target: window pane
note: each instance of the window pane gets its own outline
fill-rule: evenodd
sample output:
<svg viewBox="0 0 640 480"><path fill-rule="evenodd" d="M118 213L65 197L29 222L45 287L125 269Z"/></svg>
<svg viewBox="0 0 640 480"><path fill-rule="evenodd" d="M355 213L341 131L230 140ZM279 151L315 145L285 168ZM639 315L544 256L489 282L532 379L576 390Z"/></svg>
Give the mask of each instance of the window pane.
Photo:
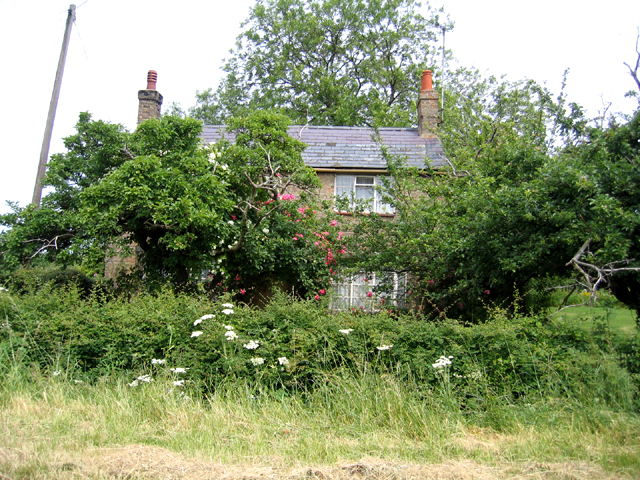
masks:
<svg viewBox="0 0 640 480"><path fill-rule="evenodd" d="M366 187L356 186L356 199L373 199L374 197L374 188L372 187Z"/></svg>
<svg viewBox="0 0 640 480"><path fill-rule="evenodd" d="M356 177L356 185L374 185L374 178L376 177L364 177L358 176L360 177Z"/></svg>
<svg viewBox="0 0 640 480"><path fill-rule="evenodd" d="M354 181L354 176L346 175L336 175L336 187L348 187L352 189L353 189Z"/></svg>

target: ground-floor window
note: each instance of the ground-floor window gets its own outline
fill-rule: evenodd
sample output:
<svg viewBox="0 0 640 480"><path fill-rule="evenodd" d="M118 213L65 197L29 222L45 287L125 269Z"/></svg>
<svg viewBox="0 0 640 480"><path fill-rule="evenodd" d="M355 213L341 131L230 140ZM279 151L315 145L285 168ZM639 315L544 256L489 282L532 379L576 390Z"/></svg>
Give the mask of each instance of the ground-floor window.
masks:
<svg viewBox="0 0 640 480"><path fill-rule="evenodd" d="M360 274L345 278L334 285L331 304L332 309L343 310L355 308L373 311L382 309L386 306L404 306L406 302L407 282L407 274L392 272L388 272L380 274Z"/></svg>

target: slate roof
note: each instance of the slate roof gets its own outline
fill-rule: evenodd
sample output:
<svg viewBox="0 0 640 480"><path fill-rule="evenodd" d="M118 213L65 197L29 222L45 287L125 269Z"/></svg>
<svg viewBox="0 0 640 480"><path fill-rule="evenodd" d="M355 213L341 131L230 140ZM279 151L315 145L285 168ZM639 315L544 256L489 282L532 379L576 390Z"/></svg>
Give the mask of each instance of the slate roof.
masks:
<svg viewBox="0 0 640 480"><path fill-rule="evenodd" d="M386 162L380 152L380 148L372 138L372 129L363 127L311 126L290 126L288 132L292 137L297 138L308 145L302 156L306 165L315 168L374 169L386 169ZM427 160L433 168L442 167L445 163L443 159L444 153L438 138L424 139L419 136L417 129L407 128L380 128L379 132L383 142L391 154L405 156L408 165L424 169ZM220 140L225 127L217 125L204 125L203 130L203 139L208 143ZM233 136L226 133L225 138L233 140Z"/></svg>

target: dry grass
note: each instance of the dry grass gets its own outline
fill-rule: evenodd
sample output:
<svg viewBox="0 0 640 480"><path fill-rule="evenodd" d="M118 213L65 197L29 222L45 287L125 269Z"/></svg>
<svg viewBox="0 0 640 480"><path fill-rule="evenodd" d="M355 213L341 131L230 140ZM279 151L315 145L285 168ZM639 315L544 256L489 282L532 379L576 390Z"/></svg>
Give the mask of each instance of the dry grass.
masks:
<svg viewBox="0 0 640 480"><path fill-rule="evenodd" d="M0 480L53 479L315 479L337 480L506 479L633 479L640 474L640 422L635 415L607 412L591 412L603 418L587 421L560 409L519 418L515 408L492 412L494 416L504 415L502 429L480 424L455 412L435 411L397 386L382 383L369 400L361 388L316 403L313 398L266 398L255 401L239 388L202 400L191 400L157 382L134 390L117 381L92 386L42 378L18 384L0 394ZM350 403L359 395L359 406ZM349 409L359 407L357 415Z"/></svg>
<svg viewBox="0 0 640 480"><path fill-rule="evenodd" d="M389 462L373 458L366 458L353 462L341 462L335 465L286 467L277 464L273 466L235 465L226 465L184 456L159 447L140 445L131 445L120 447L93 449L72 455L63 453L55 454L46 460L41 460L39 479L124 479L203 480L207 479L234 480L308 479L335 480L494 480L510 479L579 480L585 479L602 480L628 479L632 478L608 473L598 466L584 462L545 463L538 462L522 463L501 463L491 466L468 460L453 461L439 464L417 464ZM28 460L26 452L0 449L0 458L13 464L18 473L20 464ZM14 479L10 476L0 475L1 479ZM17 478L24 478L19 472Z"/></svg>

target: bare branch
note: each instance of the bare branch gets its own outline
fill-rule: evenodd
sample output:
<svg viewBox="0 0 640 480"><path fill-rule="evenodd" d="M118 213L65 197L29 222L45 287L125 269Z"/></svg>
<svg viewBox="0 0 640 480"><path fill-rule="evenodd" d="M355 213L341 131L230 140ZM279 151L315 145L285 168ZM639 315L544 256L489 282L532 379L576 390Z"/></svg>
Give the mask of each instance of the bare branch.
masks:
<svg viewBox="0 0 640 480"><path fill-rule="evenodd" d="M58 240L65 238L71 238L76 235L73 233L67 233L65 234L61 234L56 236L51 239L33 239L25 241L22 243L40 242L44 242L42 246L37 249L36 252L28 259L30 260L34 258L39 254L47 249L52 248L56 250L58 249Z"/></svg>
<svg viewBox="0 0 640 480"><path fill-rule="evenodd" d="M639 46L640 38L640 27L638 33L636 40L636 49L637 57L636 61L635 68L633 68L628 64L625 61L624 64L629 70L629 72L636 84L639 92L640 92L640 80L639 76L640 62L640 50Z"/></svg>

